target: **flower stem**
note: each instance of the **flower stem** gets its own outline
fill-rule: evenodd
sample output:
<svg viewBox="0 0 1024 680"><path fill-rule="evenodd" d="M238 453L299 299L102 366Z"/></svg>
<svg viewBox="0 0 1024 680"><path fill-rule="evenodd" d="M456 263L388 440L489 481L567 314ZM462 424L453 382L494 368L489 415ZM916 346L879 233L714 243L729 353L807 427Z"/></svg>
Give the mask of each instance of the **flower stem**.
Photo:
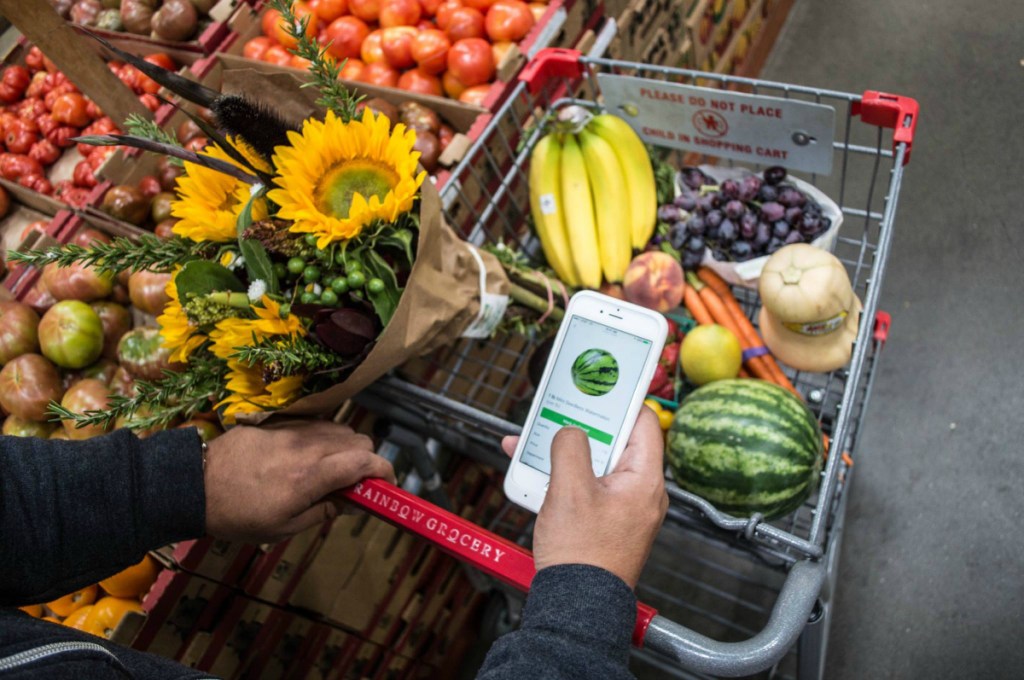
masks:
<svg viewBox="0 0 1024 680"><path fill-rule="evenodd" d="M212 302L228 306L239 309L250 309L250 303L247 293L233 292L215 292L207 295L207 298Z"/></svg>
<svg viewBox="0 0 1024 680"><path fill-rule="evenodd" d="M509 282L509 291L512 298L519 304L529 308L541 314L550 311L549 316L552 320L560 321L564 315L564 311L556 304L549 307L547 300L514 283Z"/></svg>

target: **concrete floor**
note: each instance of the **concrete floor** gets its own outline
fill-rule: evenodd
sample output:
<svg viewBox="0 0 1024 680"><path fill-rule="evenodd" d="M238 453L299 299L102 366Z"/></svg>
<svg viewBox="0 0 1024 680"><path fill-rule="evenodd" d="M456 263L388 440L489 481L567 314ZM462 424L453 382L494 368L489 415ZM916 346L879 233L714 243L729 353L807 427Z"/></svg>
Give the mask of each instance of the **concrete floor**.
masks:
<svg viewBox="0 0 1024 680"><path fill-rule="evenodd" d="M1024 515L1024 390L1021 386L1024 345L1024 231L1024 1L994 0L980 3L957 0L798 0L763 75L767 79L852 91L877 89L915 97L922 107L912 160L905 178L881 306L895 318L861 440L840 566L826 677L834 680L896 678L1020 678L1024 662L1024 542L1019 526Z"/></svg>

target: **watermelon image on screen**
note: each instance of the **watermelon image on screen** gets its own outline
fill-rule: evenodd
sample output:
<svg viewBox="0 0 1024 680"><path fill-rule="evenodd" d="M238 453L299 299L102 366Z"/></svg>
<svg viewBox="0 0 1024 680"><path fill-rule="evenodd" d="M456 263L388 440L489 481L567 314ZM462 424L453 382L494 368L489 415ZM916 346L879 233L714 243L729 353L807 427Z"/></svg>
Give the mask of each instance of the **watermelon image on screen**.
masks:
<svg viewBox="0 0 1024 680"><path fill-rule="evenodd" d="M619 377L619 369L617 361L610 353L604 350L594 348L583 351L576 359L571 368L573 383L583 393L590 396L598 396L605 395L613 389Z"/></svg>

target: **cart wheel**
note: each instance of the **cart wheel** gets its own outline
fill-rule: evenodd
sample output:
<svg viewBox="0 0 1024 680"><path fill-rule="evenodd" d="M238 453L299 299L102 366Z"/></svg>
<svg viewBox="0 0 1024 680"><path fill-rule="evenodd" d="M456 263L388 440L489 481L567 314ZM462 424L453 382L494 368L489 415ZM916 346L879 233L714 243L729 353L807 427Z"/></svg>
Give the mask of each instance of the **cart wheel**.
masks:
<svg viewBox="0 0 1024 680"><path fill-rule="evenodd" d="M501 592L493 592L485 606L481 621L481 635L491 640L495 640L500 637L515 630L518 626L522 606L515 606L515 602L511 604L509 596Z"/></svg>

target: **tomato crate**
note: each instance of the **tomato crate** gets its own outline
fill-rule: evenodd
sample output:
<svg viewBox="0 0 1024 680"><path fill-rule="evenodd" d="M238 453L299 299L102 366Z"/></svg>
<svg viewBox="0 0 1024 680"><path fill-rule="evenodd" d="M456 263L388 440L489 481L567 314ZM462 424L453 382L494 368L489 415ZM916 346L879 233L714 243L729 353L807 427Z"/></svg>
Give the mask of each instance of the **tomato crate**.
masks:
<svg viewBox="0 0 1024 680"><path fill-rule="evenodd" d="M831 441L816 492L797 510L778 520L730 515L675 484L666 469L670 511L638 590L641 600L634 637L637 663L674 676L748 675L774 669L778 677L821 677L848 487L852 479L861 431L891 318L878 308L905 165L909 162L919 105L908 97L872 91L857 94L656 65L587 57L570 50L543 50L520 74L519 83L489 121L441 194L447 220L474 245L504 243L543 265L538 241L529 226L528 170L531 151L541 136L540 120L567 105L620 112L648 144L673 165L739 166L757 171L779 164L832 199L845 218L830 251L841 261L863 306L850 363L829 373L812 373L783 368ZM507 464L498 447L499 436L520 433L519 419L535 393L526 369L536 343L522 335L501 332L488 340L463 340L399 369L357 397L359 403L442 447L504 470ZM531 515L510 507L486 527L468 522L416 496L372 480L346 493L350 500L406 530L424 536L502 584L490 590L500 601L484 618L497 626L514 624L518 608L515 593L527 589L534 572L530 551ZM753 289L737 286L733 292L756 326L760 302ZM749 28L764 5L754 1L737 19L736 29ZM767 109L784 111L770 127L750 118ZM714 111L724 125L700 127ZM722 10L736 11L735 0Z"/></svg>

